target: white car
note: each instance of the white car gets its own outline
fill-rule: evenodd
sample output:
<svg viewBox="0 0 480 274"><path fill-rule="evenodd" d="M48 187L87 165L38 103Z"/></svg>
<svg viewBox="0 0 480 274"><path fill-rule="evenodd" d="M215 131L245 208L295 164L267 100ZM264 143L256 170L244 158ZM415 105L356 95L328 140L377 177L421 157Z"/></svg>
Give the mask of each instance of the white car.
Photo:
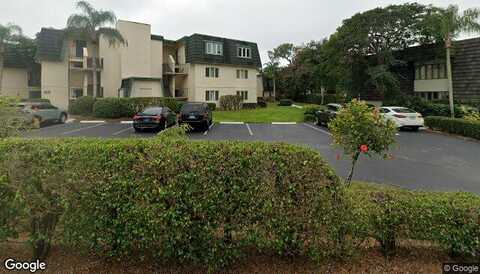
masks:
<svg viewBox="0 0 480 274"><path fill-rule="evenodd" d="M380 110L381 115L395 123L396 126L401 129L404 128L409 128L415 131L424 126L424 120L421 114L416 112L413 110L403 107L381 107Z"/></svg>

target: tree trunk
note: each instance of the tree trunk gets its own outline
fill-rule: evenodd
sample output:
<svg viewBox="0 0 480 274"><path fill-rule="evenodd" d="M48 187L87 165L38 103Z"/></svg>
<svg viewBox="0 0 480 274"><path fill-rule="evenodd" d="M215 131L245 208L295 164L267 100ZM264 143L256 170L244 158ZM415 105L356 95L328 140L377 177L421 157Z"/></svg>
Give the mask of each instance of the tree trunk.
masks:
<svg viewBox="0 0 480 274"><path fill-rule="evenodd" d="M450 54L451 43L450 38L447 38L446 47L446 59L447 73L449 92L449 101L451 117L453 118L455 117L454 108L453 88L452 72L451 61L451 52Z"/></svg>
<svg viewBox="0 0 480 274"><path fill-rule="evenodd" d="M275 102L276 94L276 78L274 74L273 79L273 98Z"/></svg>
<svg viewBox="0 0 480 274"><path fill-rule="evenodd" d="M351 182L353 177L355 166L360 154L357 152L352 159L352 165L351 170L348 177L347 176L346 184L347 182L347 186L350 186L351 184Z"/></svg>
<svg viewBox="0 0 480 274"><path fill-rule="evenodd" d="M3 81L3 77L4 59L4 48L1 44L0 46L0 93L6 91L3 91L2 87Z"/></svg>

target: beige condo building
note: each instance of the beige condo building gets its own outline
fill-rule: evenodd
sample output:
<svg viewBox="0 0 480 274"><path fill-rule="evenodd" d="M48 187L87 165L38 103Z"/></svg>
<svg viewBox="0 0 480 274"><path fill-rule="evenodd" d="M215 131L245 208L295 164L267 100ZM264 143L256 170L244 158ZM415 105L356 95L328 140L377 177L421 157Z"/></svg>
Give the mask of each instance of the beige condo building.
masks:
<svg viewBox="0 0 480 274"><path fill-rule="evenodd" d="M190 101L218 103L221 96L238 94L248 103L255 103L263 93L262 80L260 75L261 63L257 43L199 34L184 37L178 40L168 40L159 35L151 35L151 25L141 23L119 20L116 27L127 42L123 45L112 45L105 39L101 37L96 45L81 39L67 38L63 30L43 28L37 37L38 48L36 58L41 67L41 98L49 99L57 107L67 108L70 101L80 97L95 94L99 97L169 97L182 98ZM96 92L93 86L94 72L98 78Z"/></svg>

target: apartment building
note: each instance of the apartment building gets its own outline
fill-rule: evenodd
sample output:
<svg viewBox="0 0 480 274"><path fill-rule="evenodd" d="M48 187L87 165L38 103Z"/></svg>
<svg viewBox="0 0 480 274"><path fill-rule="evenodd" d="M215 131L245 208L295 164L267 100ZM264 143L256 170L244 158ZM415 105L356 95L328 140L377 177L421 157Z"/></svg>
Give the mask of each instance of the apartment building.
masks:
<svg viewBox="0 0 480 274"><path fill-rule="evenodd" d="M30 61L33 60L27 60L22 52L17 48L13 46L7 46L5 53L4 64L0 89L0 96L4 96L26 98L41 98L40 71L40 66Z"/></svg>
<svg viewBox="0 0 480 274"><path fill-rule="evenodd" d="M448 93L449 89L448 85L445 53L445 49L443 45L440 44L436 45L428 45L412 47L398 53L397 58L407 63L399 69L399 78L401 91L406 94L418 96L430 100L444 99L448 97ZM451 58L452 66L452 77L454 97L456 99L466 101L480 101L480 38L475 38L471 39L461 40L453 42L452 56Z"/></svg>
<svg viewBox="0 0 480 274"><path fill-rule="evenodd" d="M48 99L56 106L67 108L70 101L82 96L115 97L168 97L183 98L190 101L219 103L220 96L238 94L248 103L256 103L258 94L262 94L262 80L260 75L261 63L257 43L199 34L184 37L178 40L169 40L159 35L151 34L151 25L141 23L119 20L116 27L127 42L123 45L112 46L106 39L101 37L96 45L85 40L66 37L63 30L43 28L37 38L38 46L36 58L41 67L41 97ZM97 84L96 89L93 85L96 73Z"/></svg>

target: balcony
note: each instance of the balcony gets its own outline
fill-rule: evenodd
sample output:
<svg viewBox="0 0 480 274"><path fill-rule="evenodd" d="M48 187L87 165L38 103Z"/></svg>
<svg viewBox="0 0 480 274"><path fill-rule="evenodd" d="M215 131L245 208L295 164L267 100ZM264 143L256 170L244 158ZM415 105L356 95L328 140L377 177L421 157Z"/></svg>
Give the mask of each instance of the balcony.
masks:
<svg viewBox="0 0 480 274"><path fill-rule="evenodd" d="M70 68L74 70L93 70L94 68L94 64L96 64L96 70L99 71L103 69L103 58L86 57L80 58L82 57L71 57L70 60Z"/></svg>
<svg viewBox="0 0 480 274"><path fill-rule="evenodd" d="M186 64L174 64L176 65L168 64L163 64L163 74L170 75L184 75L188 74L187 68Z"/></svg>
<svg viewBox="0 0 480 274"><path fill-rule="evenodd" d="M177 98L183 98L188 97L189 93L188 95L188 89L186 88L176 88L175 91L174 97Z"/></svg>

